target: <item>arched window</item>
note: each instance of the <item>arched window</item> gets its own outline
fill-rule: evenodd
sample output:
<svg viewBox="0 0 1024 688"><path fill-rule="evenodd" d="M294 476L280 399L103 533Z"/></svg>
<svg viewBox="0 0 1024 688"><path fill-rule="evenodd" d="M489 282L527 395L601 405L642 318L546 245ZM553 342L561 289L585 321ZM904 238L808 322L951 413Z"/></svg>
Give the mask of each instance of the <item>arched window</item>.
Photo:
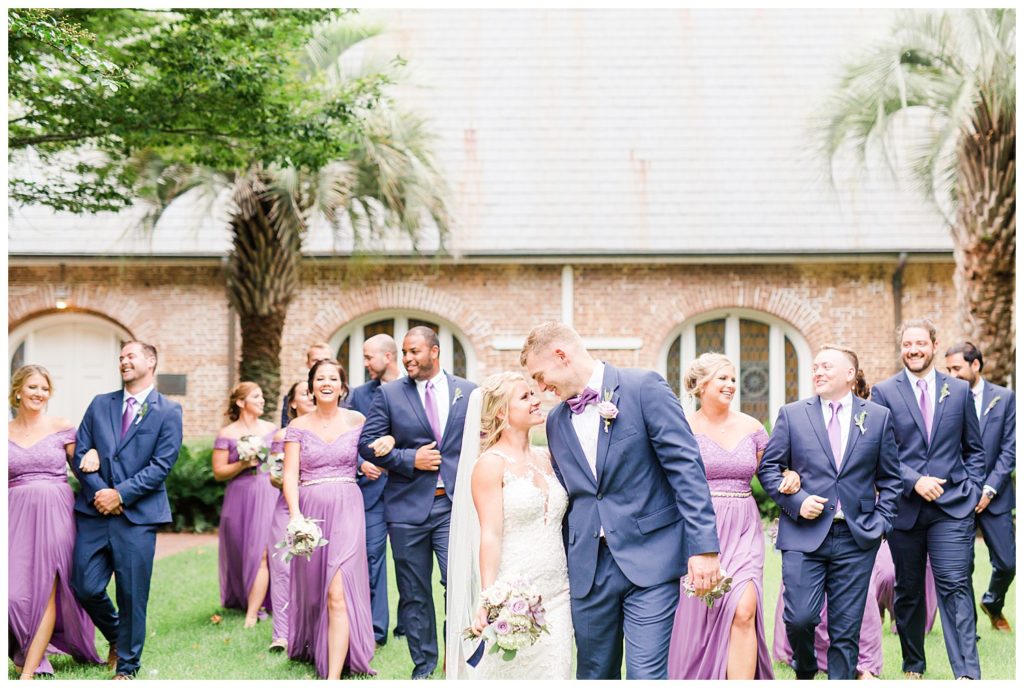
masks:
<svg viewBox="0 0 1024 688"><path fill-rule="evenodd" d="M122 343L132 338L128 332L109 321L96 316L80 313L58 313L33 319L16 328L9 336L10 372L25 364L38 364L46 368L52 376L55 389L48 406L48 414L66 417L77 424L95 395L116 390L122 385L118 367L118 357Z"/></svg>
<svg viewBox="0 0 1024 688"><path fill-rule="evenodd" d="M664 375L689 412L699 408L694 399L684 393L682 377L688 363L704 352L722 352L738 365L738 383L733 407L762 421L774 422L781 405L811 395L810 364L812 358L809 347L798 331L787 323L765 313L743 309L724 309L704 313L685 322L667 341L662 357Z"/></svg>
<svg viewBox="0 0 1024 688"><path fill-rule="evenodd" d="M452 374L466 378L475 373L475 362L472 349L465 344L466 339L454 325L432 314L414 311L387 310L374 312L349 323L333 335L329 341L337 356L348 372L350 386L355 387L366 381L365 370L363 363L363 344L366 339L377 334L387 334L396 339L400 358L402 341L408 330L416 326L426 326L438 333L440 348L440 359L443 369ZM404 368L399 361L399 367L404 375Z"/></svg>

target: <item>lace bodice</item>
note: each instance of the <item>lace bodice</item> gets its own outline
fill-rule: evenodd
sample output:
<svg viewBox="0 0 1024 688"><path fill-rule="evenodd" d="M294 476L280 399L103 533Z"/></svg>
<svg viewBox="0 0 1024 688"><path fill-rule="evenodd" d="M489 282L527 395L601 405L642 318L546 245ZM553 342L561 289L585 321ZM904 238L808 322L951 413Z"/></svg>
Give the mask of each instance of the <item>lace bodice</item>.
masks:
<svg viewBox="0 0 1024 688"><path fill-rule="evenodd" d="M10 439L8 443L8 470L9 486L38 480L67 481L67 457L65 446L76 441L76 429L72 427L47 435L29 447L23 447Z"/></svg>
<svg viewBox="0 0 1024 688"><path fill-rule="evenodd" d="M237 448L237 439L220 436L215 439L213 449L222 449L228 451L228 463L236 463L239 459ZM261 437L268 448L272 446L273 437L277 430L276 428Z"/></svg>
<svg viewBox="0 0 1024 688"><path fill-rule="evenodd" d="M359 461L357 446L362 427L361 425L340 434L332 443L327 443L314 433L310 431L289 426L286 431L284 442L295 442L300 444L299 467L299 481L305 481L333 477L355 477Z"/></svg>
<svg viewBox="0 0 1024 688"><path fill-rule="evenodd" d="M768 442L768 434L762 427L757 430L744 436L731 450L727 450L719 445L706 435L700 432L696 436L711 491L744 492L750 490L751 479L757 468L757 452L762 451Z"/></svg>

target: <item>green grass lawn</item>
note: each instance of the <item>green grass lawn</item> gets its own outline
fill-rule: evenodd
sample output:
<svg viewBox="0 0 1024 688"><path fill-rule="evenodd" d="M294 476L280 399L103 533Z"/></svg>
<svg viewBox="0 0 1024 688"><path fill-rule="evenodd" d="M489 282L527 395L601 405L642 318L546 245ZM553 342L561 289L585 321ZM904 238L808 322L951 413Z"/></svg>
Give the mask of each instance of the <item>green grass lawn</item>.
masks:
<svg viewBox="0 0 1024 688"><path fill-rule="evenodd" d="M269 654L266 649L271 639L271 622L262 622L252 629L243 629L243 613L223 610L219 605L216 548L200 547L156 562L148 615L148 635L139 679L316 679L312 665L290 661L282 654ZM989 679L1013 679L1015 675L1015 635L996 634L984 615L979 624L982 677ZM413 667L404 640L391 637L371 663L380 679L409 679ZM769 645L773 637L774 616L781 572L779 556L773 549L767 555L764 589L765 620ZM943 643L941 625L937 619L934 630L926 639L929 679L952 679ZM111 674L105 667L83 667L62 656L52 660L59 679L105 679ZM886 631L884 642L884 666L882 678L902 678L898 638ZM986 588L990 568L984 543L978 539L974 587L978 599ZM1011 625L1015 626L1015 584L1011 589L1005 611ZM397 595L394 585L393 566L389 559L389 580L393 627ZM776 663L776 678L795 678L791 668ZM442 599L439 583L435 584L435 605L440 613ZM101 656L106 656L106 643L97 635L97 643ZM224 617L218 625L210 622L214 613ZM17 678L9 660L9 678ZM440 667L433 677L442 678Z"/></svg>

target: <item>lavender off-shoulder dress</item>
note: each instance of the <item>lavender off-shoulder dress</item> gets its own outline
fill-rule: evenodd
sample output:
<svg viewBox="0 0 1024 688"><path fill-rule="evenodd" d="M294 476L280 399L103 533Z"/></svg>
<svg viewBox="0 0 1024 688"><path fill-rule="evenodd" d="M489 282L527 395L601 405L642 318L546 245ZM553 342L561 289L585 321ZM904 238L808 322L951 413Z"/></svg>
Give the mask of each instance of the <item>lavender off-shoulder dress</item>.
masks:
<svg viewBox="0 0 1024 688"><path fill-rule="evenodd" d="M17 666L24 666L25 653L40 623L56 578L56 624L46 653L68 653L79 662L102 663L96 651L94 625L77 601L70 587L72 559L76 530L73 509L74 496L67 480L65 445L75 443L75 428L69 428L46 436L30 447L25 448L12 441L8 441L8 523L9 539L8 584L9 656ZM36 674L53 674L53 668L45 657L37 669Z"/></svg>
<svg viewBox="0 0 1024 688"><path fill-rule="evenodd" d="M316 549L309 560L304 557L292 558L288 616L288 652L291 659L313 661L320 677L326 677L328 666L328 626L327 593L330 582L339 571L344 590L349 626L349 645L345 663L353 673L374 673L370 668L375 646L370 605L370 592L365 537L365 520L362 494L355 480L358 458L357 447L361 426L343 433L329 444L310 431L290 427L286 430L285 441L300 443L299 478L299 507L303 516L317 521L328 544Z"/></svg>
<svg viewBox="0 0 1024 688"><path fill-rule="evenodd" d="M270 591L273 609L273 618L272 639L288 639L288 606L290 587L290 576L291 562L284 562L285 550L276 548L277 544L285 540L289 514L283 492L279 491L272 518L267 549L269 555ZM283 440L273 442L271 446L271 454L284 453Z"/></svg>
<svg viewBox="0 0 1024 688"><path fill-rule="evenodd" d="M268 552L267 541L278 493L269 480L269 473L253 468L244 471L229 481L225 489L218 534L219 550L219 573L222 607L245 611L248 606L248 595L257 575L263 553L273 554L272 547ZM238 462L237 440L218 436L214 443L214 449L228 450L228 463ZM262 606L268 611L272 611L272 596L269 588ZM267 446L271 446L274 430L263 438Z"/></svg>
<svg viewBox="0 0 1024 688"><path fill-rule="evenodd" d="M728 451L703 434L696 435L712 495L720 546L720 563L733 579L731 591L709 608L701 599L689 598L681 591L669 648L668 675L670 679L718 680L726 678L732 622L741 597L750 585L756 593L757 607L755 624L757 641L756 679L768 680L774 677L764 630L762 594L765 541L759 511L751 492L750 481L757 468L757 452L762 451L768 440L768 434L761 428L741 439L735 447Z"/></svg>

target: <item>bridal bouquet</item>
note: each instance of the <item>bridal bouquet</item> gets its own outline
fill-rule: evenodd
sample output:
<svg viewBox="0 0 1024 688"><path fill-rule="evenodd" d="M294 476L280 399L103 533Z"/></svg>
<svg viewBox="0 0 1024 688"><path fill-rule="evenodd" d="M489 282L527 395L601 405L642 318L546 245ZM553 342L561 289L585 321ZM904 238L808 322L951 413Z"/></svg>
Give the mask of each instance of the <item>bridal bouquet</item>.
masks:
<svg viewBox="0 0 1024 688"><path fill-rule="evenodd" d="M287 527L285 540L276 544L276 548L285 550L283 557L284 562L288 563L294 556L305 556L309 561L315 549L328 543L323 537L320 527L316 525L317 521L300 516L291 520Z"/></svg>
<svg viewBox="0 0 1024 688"><path fill-rule="evenodd" d="M720 569L720 574L721 578L718 584L709 592L704 595L700 596L710 609L716 600L721 598L730 591L732 583L732 578L724 569ZM691 598L697 596L694 586L690 581L688 575L685 575L681 582L687 597Z"/></svg>
<svg viewBox="0 0 1024 688"><path fill-rule="evenodd" d="M549 633L545 618L545 612L541 596L529 580L519 578L508 582L498 581L481 593L480 604L486 609L489 625L484 628L480 636L483 640L477 653L476 661L469 661L474 667L485 644L491 643L490 653L495 654L501 652L503 661L512 661L519 650L534 644L542 633ZM466 638L476 638L470 627L463 632Z"/></svg>
<svg viewBox="0 0 1024 688"><path fill-rule="evenodd" d="M237 450L240 461L249 461L258 460L261 464L265 464L270 453L269 449L264 442L258 435L249 435L241 436L237 442Z"/></svg>

